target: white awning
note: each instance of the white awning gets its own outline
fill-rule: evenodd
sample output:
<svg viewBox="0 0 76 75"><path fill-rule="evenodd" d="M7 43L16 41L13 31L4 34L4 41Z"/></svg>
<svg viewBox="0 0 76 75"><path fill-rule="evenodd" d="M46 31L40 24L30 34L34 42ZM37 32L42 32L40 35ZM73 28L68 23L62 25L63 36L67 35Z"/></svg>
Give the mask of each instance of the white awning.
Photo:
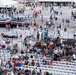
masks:
<svg viewBox="0 0 76 75"><path fill-rule="evenodd" d="M14 4L18 4L18 2L17 1L9 0L0 0L0 7L10 7L16 5Z"/></svg>
<svg viewBox="0 0 76 75"><path fill-rule="evenodd" d="M75 0L37 0L40 2L76 2Z"/></svg>

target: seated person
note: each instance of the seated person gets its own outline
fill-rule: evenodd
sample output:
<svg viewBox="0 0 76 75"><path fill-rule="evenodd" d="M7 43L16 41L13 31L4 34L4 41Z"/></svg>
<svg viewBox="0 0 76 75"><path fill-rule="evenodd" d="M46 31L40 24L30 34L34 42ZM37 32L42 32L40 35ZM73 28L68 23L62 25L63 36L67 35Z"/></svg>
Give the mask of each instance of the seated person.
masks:
<svg viewBox="0 0 76 75"><path fill-rule="evenodd" d="M19 21L19 17L17 17L18 22Z"/></svg>
<svg viewBox="0 0 76 75"><path fill-rule="evenodd" d="M24 57L25 60L28 60L29 58L26 54Z"/></svg>
<svg viewBox="0 0 76 75"><path fill-rule="evenodd" d="M40 67L40 65L39 61L37 61L36 66L39 67Z"/></svg>
<svg viewBox="0 0 76 75"><path fill-rule="evenodd" d="M28 65L29 63L29 61L27 59L24 64L24 65Z"/></svg>
<svg viewBox="0 0 76 75"><path fill-rule="evenodd" d="M34 60L32 60L31 65L31 66L35 66L35 64Z"/></svg>
<svg viewBox="0 0 76 75"><path fill-rule="evenodd" d="M22 62L20 61L19 60L17 66L20 67L22 66Z"/></svg>

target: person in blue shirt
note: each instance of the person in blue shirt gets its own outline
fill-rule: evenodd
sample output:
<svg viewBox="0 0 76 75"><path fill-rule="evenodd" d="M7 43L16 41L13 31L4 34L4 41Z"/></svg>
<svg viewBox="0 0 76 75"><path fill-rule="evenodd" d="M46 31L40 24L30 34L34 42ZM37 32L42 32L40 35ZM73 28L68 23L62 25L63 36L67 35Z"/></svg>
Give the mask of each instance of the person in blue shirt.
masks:
<svg viewBox="0 0 76 75"><path fill-rule="evenodd" d="M49 36L48 35L48 29L45 33L45 37Z"/></svg>
<svg viewBox="0 0 76 75"><path fill-rule="evenodd" d="M52 10L54 10L53 6L52 5Z"/></svg>
<svg viewBox="0 0 76 75"><path fill-rule="evenodd" d="M39 61L36 63L37 67L40 67L40 65Z"/></svg>
<svg viewBox="0 0 76 75"><path fill-rule="evenodd" d="M9 32L11 28L9 24L8 26L8 30Z"/></svg>
<svg viewBox="0 0 76 75"><path fill-rule="evenodd" d="M21 71L23 75L25 72L25 70L23 69Z"/></svg>
<svg viewBox="0 0 76 75"><path fill-rule="evenodd" d="M9 73L10 72L13 70L14 66L12 65L10 65L8 69Z"/></svg>
<svg viewBox="0 0 76 75"><path fill-rule="evenodd" d="M26 54L24 57L25 60L28 60L29 58Z"/></svg>
<svg viewBox="0 0 76 75"><path fill-rule="evenodd" d="M22 66L22 63L23 62L19 61L17 66L20 67Z"/></svg>
<svg viewBox="0 0 76 75"><path fill-rule="evenodd" d="M9 47L8 45L7 50L11 51L12 49L10 45Z"/></svg>

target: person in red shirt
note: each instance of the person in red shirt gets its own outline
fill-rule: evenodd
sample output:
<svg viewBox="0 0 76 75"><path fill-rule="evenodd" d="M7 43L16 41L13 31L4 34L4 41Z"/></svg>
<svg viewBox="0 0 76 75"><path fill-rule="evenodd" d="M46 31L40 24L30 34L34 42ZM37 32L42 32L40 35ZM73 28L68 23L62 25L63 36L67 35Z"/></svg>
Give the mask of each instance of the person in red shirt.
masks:
<svg viewBox="0 0 76 75"><path fill-rule="evenodd" d="M34 23L34 27L38 26L36 25L38 24Z"/></svg>
<svg viewBox="0 0 76 75"><path fill-rule="evenodd" d="M16 60L12 63L14 63L14 67L17 67L18 63L18 60Z"/></svg>
<svg viewBox="0 0 76 75"><path fill-rule="evenodd" d="M1 46L3 50L4 49L7 47L4 45Z"/></svg>

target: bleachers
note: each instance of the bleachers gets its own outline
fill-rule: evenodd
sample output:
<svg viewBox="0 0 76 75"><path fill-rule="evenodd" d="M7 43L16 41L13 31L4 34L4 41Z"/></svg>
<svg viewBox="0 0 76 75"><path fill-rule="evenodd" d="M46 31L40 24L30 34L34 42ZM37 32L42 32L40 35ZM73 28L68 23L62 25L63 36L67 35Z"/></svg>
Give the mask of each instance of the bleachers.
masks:
<svg viewBox="0 0 76 75"><path fill-rule="evenodd" d="M44 75L44 72L49 72L50 74L57 75L76 75L76 62L71 61L73 62L61 61L53 61L53 65L43 65L42 63L42 59L37 59L33 57L34 58L30 58L31 55L35 56L35 54L28 53L29 59L27 60L31 62L33 59L35 62L39 61L40 65L41 63L40 67L38 67L35 65L36 66L24 65L20 67L16 67L19 69L19 68L23 69L27 70L25 69L31 70L36 69L38 71L40 68L42 70L43 74ZM50 59L47 60L50 61Z"/></svg>
<svg viewBox="0 0 76 75"><path fill-rule="evenodd" d="M36 63L38 60L40 64L40 67L38 67L35 65L36 66L27 65L23 65L20 67L15 67L18 69L20 68L23 69L27 70L25 69L31 70L36 69L38 71L41 69L43 73L43 75L44 75L44 72L48 72L53 75L76 75L76 62L74 61L70 62L64 61L53 61L53 65L43 65L42 63L42 59L40 59L41 57L42 56L38 55L39 57L37 60L35 57L36 54L28 53L29 59L27 60L31 62L33 59ZM10 52L9 53L6 49L5 51L1 50L0 51L0 56L4 56L5 60L10 60L11 57ZM33 55L33 58L30 58L31 55ZM50 61L49 57L47 61ZM6 57L7 57L7 58L6 59ZM4 60L4 59L3 58L3 60Z"/></svg>
<svg viewBox="0 0 76 75"><path fill-rule="evenodd" d="M34 66L30 66L24 65L20 68L23 69L23 68L26 69L31 70L36 69L37 70L41 69L43 73L44 72L49 72L51 74L56 75L60 74L58 75L76 75L76 66L75 68L71 68L69 67L68 69L67 65L63 67L58 65L56 66L52 66L46 65L45 67L45 65L40 67ZM21 67L16 67L19 68Z"/></svg>

